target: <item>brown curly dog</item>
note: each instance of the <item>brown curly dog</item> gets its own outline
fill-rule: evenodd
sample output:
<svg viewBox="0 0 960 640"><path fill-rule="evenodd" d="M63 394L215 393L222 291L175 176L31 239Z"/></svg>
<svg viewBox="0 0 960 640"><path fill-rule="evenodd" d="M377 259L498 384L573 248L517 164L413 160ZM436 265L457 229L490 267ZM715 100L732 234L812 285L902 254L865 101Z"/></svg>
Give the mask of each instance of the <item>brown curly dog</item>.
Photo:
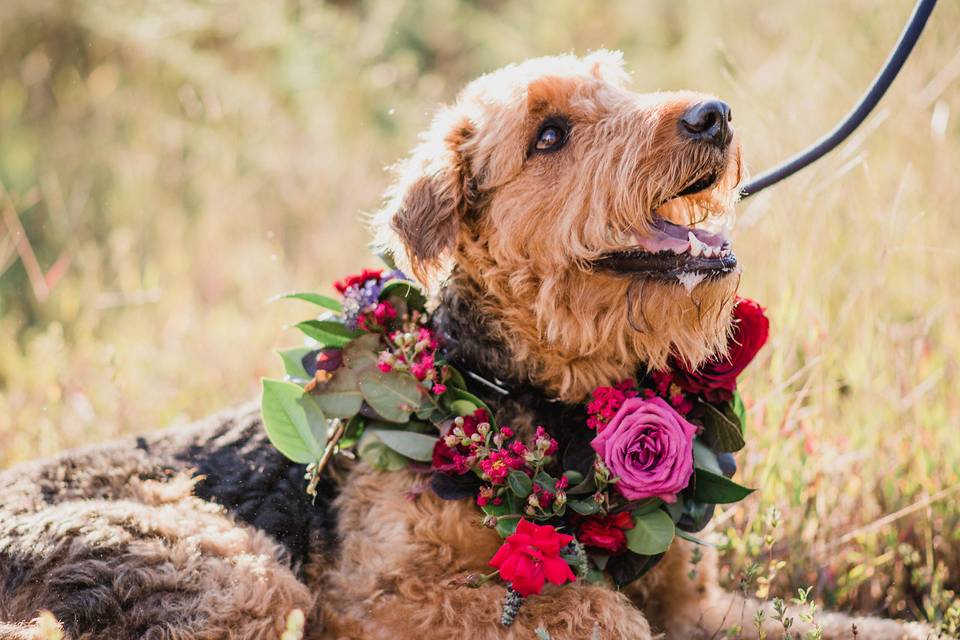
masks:
<svg viewBox="0 0 960 640"><path fill-rule="evenodd" d="M494 531L478 527L479 513L470 500L444 501L425 489L421 475L379 472L345 459L328 470L315 505L304 494L303 468L280 457L266 441L254 407L244 407L187 428L68 454L0 473L0 638L40 638L39 611L51 611L66 638L239 639L281 638L295 609L305 615L305 637L382 639L533 638L540 627L553 638L710 638L757 635L752 623L758 604L719 589L712 553L691 573L691 547L678 539L654 569L623 590L579 582L529 598L511 628L498 623L506 588L491 582L476 590L457 586L466 574L483 570L501 541ZM697 364L725 349L740 271L724 246L696 246L685 225L722 225L733 206L744 169L728 106L712 97L687 92L640 95L629 91L618 54L598 52L583 58L564 56L532 60L480 78L439 114L409 159L398 167L398 179L375 221L377 242L433 292L446 357L514 391L492 399L500 422L522 429L551 424L552 412L581 403L594 387L630 376L640 367L661 367L671 353ZM919 625L825 613L820 619L826 638L933 638L933 633ZM635 250L690 242L685 259L665 264ZM782 637L771 625L767 637Z"/></svg>

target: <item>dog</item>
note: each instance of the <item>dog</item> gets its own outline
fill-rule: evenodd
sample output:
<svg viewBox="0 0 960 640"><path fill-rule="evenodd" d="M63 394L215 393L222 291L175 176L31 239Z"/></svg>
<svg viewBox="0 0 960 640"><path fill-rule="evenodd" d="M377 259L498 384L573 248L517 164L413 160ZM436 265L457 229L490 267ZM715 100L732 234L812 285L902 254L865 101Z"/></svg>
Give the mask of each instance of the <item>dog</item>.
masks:
<svg viewBox="0 0 960 640"><path fill-rule="evenodd" d="M483 571L502 541L494 530L479 527L480 513L470 500L443 500L426 488L422 476L409 472L380 472L342 455L325 471L315 502L304 493L304 469L280 456L266 439L255 406L245 406L181 429L72 452L0 473L0 639L41 638L40 611L52 612L66 638L241 639L290 637L302 622L304 638L457 638L587 638L676 639L732 637L758 637L752 621L761 604L720 589L713 550L691 571L692 545L678 538L651 572L621 590L581 581L528 598L511 627L499 623L506 587L492 582L466 589L464 576ZM740 277L735 259L713 247L690 247L667 265L652 250L687 238L692 226L719 229L730 219L745 169L729 106L712 96L690 92L642 94L632 93L619 53L599 51L581 58L570 55L535 59L491 73L469 84L452 105L441 109L411 155L396 167L397 178L372 221L377 249L390 254L432 294L446 356L510 393L495 400L498 422L526 431L557 418L561 407L583 402L594 388L631 376L641 367L662 368L671 356L695 365L723 353L731 330L731 312ZM935 638L924 625L828 613L817 617L826 638ZM782 637L783 629L767 615L766 638ZM796 615L795 634L811 628Z"/></svg>

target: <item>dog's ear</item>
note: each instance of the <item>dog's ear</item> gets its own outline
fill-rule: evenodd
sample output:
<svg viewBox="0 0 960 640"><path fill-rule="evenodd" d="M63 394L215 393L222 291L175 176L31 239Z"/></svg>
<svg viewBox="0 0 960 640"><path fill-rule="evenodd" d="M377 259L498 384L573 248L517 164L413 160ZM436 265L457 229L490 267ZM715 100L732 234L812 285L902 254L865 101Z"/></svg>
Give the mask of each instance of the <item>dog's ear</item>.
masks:
<svg viewBox="0 0 960 640"><path fill-rule="evenodd" d="M470 205L469 182L469 169L464 147L473 134L474 126L468 118L456 114L450 109L439 113L409 158L396 167L397 179L388 192L385 206L375 217L378 249L390 252L401 269L409 269L416 278L425 284L435 282L445 269L446 259L455 246L459 224Z"/></svg>
<svg viewBox="0 0 960 640"><path fill-rule="evenodd" d="M593 76L598 79L623 88L629 84L629 75L624 68L623 54L619 51L601 49L592 52L582 59Z"/></svg>

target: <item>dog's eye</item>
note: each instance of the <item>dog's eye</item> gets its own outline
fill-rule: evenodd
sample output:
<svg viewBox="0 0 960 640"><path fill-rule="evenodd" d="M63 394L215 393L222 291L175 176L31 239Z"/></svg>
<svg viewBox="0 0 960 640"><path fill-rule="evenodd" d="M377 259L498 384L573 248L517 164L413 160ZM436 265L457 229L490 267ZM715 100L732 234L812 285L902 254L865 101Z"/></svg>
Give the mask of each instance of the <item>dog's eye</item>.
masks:
<svg viewBox="0 0 960 640"><path fill-rule="evenodd" d="M543 124L538 134L535 145L535 149L539 151L550 151L558 149L563 146L566 141L568 130L562 123L553 122Z"/></svg>

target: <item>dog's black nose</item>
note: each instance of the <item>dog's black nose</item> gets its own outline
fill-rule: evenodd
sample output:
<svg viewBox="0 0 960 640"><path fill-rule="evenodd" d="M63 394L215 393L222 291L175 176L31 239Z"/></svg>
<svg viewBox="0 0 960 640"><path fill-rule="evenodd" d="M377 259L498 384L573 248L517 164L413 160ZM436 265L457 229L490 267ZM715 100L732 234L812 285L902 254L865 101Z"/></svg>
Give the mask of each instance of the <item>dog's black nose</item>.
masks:
<svg viewBox="0 0 960 640"><path fill-rule="evenodd" d="M732 119L732 113L730 107L724 102L717 100L710 100L695 104L684 113L680 121L680 128L681 134L691 139L711 142L717 146L724 147L729 143L732 129L729 124Z"/></svg>

